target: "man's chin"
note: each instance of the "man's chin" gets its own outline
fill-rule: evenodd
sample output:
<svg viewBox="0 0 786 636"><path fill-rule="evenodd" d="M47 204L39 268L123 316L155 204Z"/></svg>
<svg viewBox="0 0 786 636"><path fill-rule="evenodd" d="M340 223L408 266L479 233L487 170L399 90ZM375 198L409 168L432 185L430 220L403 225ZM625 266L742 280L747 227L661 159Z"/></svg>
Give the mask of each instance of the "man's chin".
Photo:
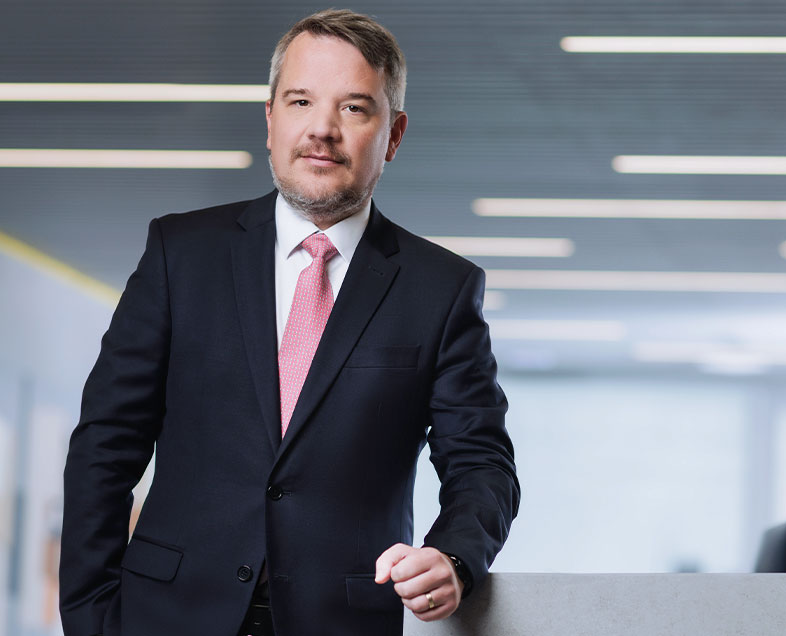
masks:
<svg viewBox="0 0 786 636"><path fill-rule="evenodd" d="M336 189L324 190L310 189L306 191L294 189L277 183L279 192L288 203L305 218L313 222L320 227L332 225L358 212L365 204L369 197L353 191Z"/></svg>
<svg viewBox="0 0 786 636"><path fill-rule="evenodd" d="M315 188L286 188L291 192L297 193L297 198L303 200L312 201L319 206L319 202L328 202L343 198L344 189L335 187L325 188Z"/></svg>
<svg viewBox="0 0 786 636"><path fill-rule="evenodd" d="M376 180L365 189L360 191L352 189L345 184L322 178L296 179L279 179L269 158L274 184L286 201L306 218L320 226L333 224L361 210L371 196Z"/></svg>
<svg viewBox="0 0 786 636"><path fill-rule="evenodd" d="M296 195L298 199L317 201L323 201L332 200L336 198L341 198L343 192L350 190L345 183L342 183L333 178L335 176L329 173L332 171L328 169L322 172L308 170L304 178L298 179L286 179L280 182L284 189Z"/></svg>

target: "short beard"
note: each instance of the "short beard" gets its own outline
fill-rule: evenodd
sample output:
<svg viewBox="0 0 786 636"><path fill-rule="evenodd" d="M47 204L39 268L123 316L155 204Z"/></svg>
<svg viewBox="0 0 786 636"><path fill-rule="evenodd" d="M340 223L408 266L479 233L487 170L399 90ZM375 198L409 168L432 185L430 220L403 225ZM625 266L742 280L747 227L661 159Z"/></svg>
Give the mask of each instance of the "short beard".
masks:
<svg viewBox="0 0 786 636"><path fill-rule="evenodd" d="M329 226L339 222L351 216L360 211L371 196L375 186L381 176L382 172L363 189L347 189L334 192L321 197L312 197L305 194L294 184L278 177L274 168L270 154L268 158L273 182L278 191L288 204L305 218L318 226Z"/></svg>

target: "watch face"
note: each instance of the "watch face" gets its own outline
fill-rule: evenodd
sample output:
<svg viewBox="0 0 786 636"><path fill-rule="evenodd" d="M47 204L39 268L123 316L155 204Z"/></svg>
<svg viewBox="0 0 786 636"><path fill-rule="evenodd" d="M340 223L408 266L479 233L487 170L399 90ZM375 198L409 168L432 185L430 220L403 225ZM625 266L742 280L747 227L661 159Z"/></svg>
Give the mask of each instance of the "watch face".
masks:
<svg viewBox="0 0 786 636"><path fill-rule="evenodd" d="M450 556L451 561L452 561L458 575L462 582L466 583L469 576L468 570L464 564L461 560L454 556Z"/></svg>

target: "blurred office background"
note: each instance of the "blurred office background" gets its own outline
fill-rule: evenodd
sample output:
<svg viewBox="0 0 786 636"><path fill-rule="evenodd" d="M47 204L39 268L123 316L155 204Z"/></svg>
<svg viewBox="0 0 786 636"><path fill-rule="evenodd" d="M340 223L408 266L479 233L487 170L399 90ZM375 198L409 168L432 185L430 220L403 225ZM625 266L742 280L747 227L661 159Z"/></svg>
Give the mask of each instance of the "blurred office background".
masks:
<svg viewBox="0 0 786 636"><path fill-rule="evenodd" d="M351 8L374 15L395 33L409 60L409 126L400 154L387 168L374 198L385 214L416 232L436 239L488 269L486 312L510 405L509 428L515 443L524 499L509 542L494 565L498 571L592 572L751 571L762 531L786 519L786 164L784 116L786 8L780 0L536 0L355 2ZM71 0L3 0L0 11L0 636L59 634L56 577L63 463L69 434L78 419L80 393L117 299L144 246L147 223L154 216L260 196L272 187L266 164L264 102L270 52L279 36L297 19L324 6L309 2L272 3L255 0ZM435 513L438 484L424 452L416 496L416 540L422 537ZM85 167L100 162L162 162L203 162L200 167ZM230 154L153 156L130 151L222 151ZM160 84L201 85L202 95L172 93ZM119 155L67 154L72 150L124 150ZM70 161L84 167L41 167Z"/></svg>

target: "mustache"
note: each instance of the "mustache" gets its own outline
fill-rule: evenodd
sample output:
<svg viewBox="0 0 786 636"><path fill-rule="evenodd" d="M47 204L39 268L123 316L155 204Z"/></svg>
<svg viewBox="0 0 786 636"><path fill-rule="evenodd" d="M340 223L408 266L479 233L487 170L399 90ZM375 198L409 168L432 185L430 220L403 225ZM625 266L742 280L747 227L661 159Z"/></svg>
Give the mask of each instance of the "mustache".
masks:
<svg viewBox="0 0 786 636"><path fill-rule="evenodd" d="M326 157L332 161L350 166L351 162L350 158L329 145L321 144L295 148L291 154L292 161L304 157L316 155L322 157Z"/></svg>

